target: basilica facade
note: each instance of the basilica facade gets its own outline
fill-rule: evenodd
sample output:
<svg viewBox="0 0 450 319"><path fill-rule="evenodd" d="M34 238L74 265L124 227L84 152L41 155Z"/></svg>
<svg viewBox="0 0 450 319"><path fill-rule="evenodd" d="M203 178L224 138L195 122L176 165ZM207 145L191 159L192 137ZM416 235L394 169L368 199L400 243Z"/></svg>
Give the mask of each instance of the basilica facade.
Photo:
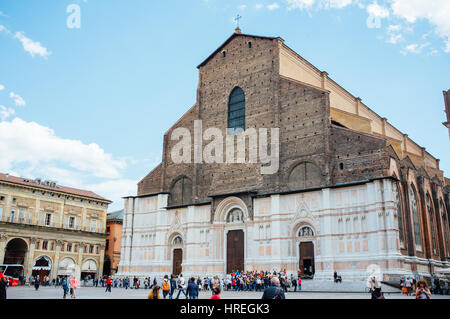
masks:
<svg viewBox="0 0 450 319"><path fill-rule="evenodd" d="M163 161L138 183L138 196L125 197L121 253L118 275L161 276L165 274L202 275L226 274L238 270L286 270L290 274L300 270L304 276L330 280L335 270L346 279L365 279L371 271L377 271L384 280L396 280L403 274L445 277L450 266L449 231L449 181L439 167L439 160L365 105L360 98L354 96L287 46L281 38L244 35L238 29L199 66L199 79L196 104L164 135ZM175 162L172 155L178 141L172 137L179 128L192 132L200 120L202 133L206 135L209 128L218 128L225 136L245 134L249 129L279 128L279 168L274 174L261 174L264 163L246 160L251 151L246 143L246 158L230 163L195 161ZM230 133L230 129L243 129L241 133ZM197 146L194 142L190 149L195 155Z"/></svg>

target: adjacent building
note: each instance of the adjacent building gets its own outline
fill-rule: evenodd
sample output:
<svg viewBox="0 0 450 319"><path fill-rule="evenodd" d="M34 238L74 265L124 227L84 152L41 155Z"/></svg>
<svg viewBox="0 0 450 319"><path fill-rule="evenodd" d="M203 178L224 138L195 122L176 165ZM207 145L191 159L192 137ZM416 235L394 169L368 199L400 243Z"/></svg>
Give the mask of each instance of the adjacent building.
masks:
<svg viewBox="0 0 450 319"><path fill-rule="evenodd" d="M450 90L443 92L444 98L445 108L446 118L446 122L442 123L449 129L449 139L450 137Z"/></svg>
<svg viewBox="0 0 450 319"><path fill-rule="evenodd" d="M92 277L102 275L105 247L106 212L110 201L92 192L58 185L54 182L37 179L33 180L0 173L0 263L24 265L26 276L36 275L47 276L51 279L55 278L59 275L75 275L82 278L89 275Z"/></svg>
<svg viewBox="0 0 450 319"><path fill-rule="evenodd" d="M330 280L335 270L347 280L365 278L376 270L384 280L398 281L401 275L434 276L444 277L450 266L448 181L439 167L439 160L390 123L338 84L325 72L318 69L287 46L282 38L247 35L237 30L198 67L199 77L196 104L165 133L162 162L138 183L138 195L125 198L121 259L118 275L159 276L172 273L188 276L226 274L238 270L287 270L290 274L299 271L316 279ZM279 128L279 170L273 174L262 174L263 162L249 162L250 142L245 144L246 155L238 162L235 152L226 153L237 160L232 164L224 164L217 161L208 162L197 159L180 163L173 159L173 152L179 142L180 132L189 132L207 146L213 139L210 128L218 128L224 139L245 138L250 129ZM193 144L182 152L199 153L198 145ZM229 132L241 128L245 133Z"/></svg>
<svg viewBox="0 0 450 319"><path fill-rule="evenodd" d="M107 236L106 241L105 254L104 271L104 275L114 275L118 270L118 265L120 261L121 248L122 238L122 228L124 211L123 209L118 211L112 212L107 214L106 229Z"/></svg>

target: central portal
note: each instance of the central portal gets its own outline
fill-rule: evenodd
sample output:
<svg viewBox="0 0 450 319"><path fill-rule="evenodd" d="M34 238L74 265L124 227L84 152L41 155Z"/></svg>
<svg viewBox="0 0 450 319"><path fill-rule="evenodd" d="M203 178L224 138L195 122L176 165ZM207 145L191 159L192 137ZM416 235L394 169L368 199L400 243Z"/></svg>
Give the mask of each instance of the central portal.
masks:
<svg viewBox="0 0 450 319"><path fill-rule="evenodd" d="M244 271L244 234L243 230L235 230L227 232L227 274L231 274L232 272L239 271Z"/></svg>
<svg viewBox="0 0 450 319"><path fill-rule="evenodd" d="M314 253L314 244L311 242L301 242L299 248L300 255L299 262L299 267L303 277L309 278L313 277L315 272Z"/></svg>
<svg viewBox="0 0 450 319"><path fill-rule="evenodd" d="M173 273L176 277L177 276L182 273L182 249L174 249L173 252Z"/></svg>

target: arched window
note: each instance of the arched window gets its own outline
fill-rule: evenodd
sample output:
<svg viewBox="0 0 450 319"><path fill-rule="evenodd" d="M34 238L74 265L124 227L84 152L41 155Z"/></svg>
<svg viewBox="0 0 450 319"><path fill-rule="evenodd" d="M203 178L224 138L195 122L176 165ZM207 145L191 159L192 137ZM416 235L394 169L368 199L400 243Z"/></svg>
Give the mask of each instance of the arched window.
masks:
<svg viewBox="0 0 450 319"><path fill-rule="evenodd" d="M191 204L192 202L192 182L189 178L185 177L180 177L173 185L171 191L171 204L172 206L177 205L182 205Z"/></svg>
<svg viewBox="0 0 450 319"><path fill-rule="evenodd" d="M413 220L414 238L416 246L416 249L421 250L422 250L421 232L420 227L420 223L418 206L416 193L414 189L414 186L410 185L409 189L410 201L411 212L412 214Z"/></svg>
<svg viewBox="0 0 450 319"><path fill-rule="evenodd" d="M401 194L401 189L397 183L394 188L394 192L393 196L394 198L394 202L396 206L398 221L399 237L400 243L403 243L404 241L403 220L401 199L400 192Z"/></svg>
<svg viewBox="0 0 450 319"><path fill-rule="evenodd" d="M432 242L432 248L435 255L437 252L437 247L435 231L434 225L435 225L434 219L435 217L434 211L431 199L429 195L430 194L427 194L426 199L426 203L427 209L429 213L430 219L431 236Z"/></svg>
<svg viewBox="0 0 450 319"><path fill-rule="evenodd" d="M245 93L241 88L237 87L232 91L229 98L228 109L228 130L231 134L236 130L241 129L245 132Z"/></svg>
<svg viewBox="0 0 450 319"><path fill-rule="evenodd" d="M227 223L242 223L244 220L244 216L242 210L241 210L237 208L232 210L228 213L227 218L227 220L226 218Z"/></svg>
<svg viewBox="0 0 450 319"><path fill-rule="evenodd" d="M297 235L299 237L313 237L315 235L313 229L309 226L304 226L300 228Z"/></svg>
<svg viewBox="0 0 450 319"><path fill-rule="evenodd" d="M173 245L182 245L183 241L181 237L182 236L176 236L173 240Z"/></svg>
<svg viewBox="0 0 450 319"><path fill-rule="evenodd" d="M288 180L289 188L294 190L296 189L309 188L319 186L322 184L321 178L321 173L319 169L316 165L309 162L304 162L295 166L292 170L289 176Z"/></svg>
<svg viewBox="0 0 450 319"><path fill-rule="evenodd" d="M447 257L448 256L450 256L450 249L449 230L449 226L447 218L447 214L445 211L444 203L443 202L441 198L439 206L441 215L442 217L442 221L444 233L445 246L444 250L446 250Z"/></svg>

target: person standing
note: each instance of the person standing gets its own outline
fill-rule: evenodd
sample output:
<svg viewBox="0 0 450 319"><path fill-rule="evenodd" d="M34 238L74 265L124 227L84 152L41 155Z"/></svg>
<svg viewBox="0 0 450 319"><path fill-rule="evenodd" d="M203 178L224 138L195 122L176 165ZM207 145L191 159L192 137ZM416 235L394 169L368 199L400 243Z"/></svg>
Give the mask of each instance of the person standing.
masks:
<svg viewBox="0 0 450 319"><path fill-rule="evenodd" d="M152 290L148 296L148 299L161 299L160 295L159 294L161 287L157 285L155 286L154 286Z"/></svg>
<svg viewBox="0 0 450 319"><path fill-rule="evenodd" d="M165 275L164 278L162 287L163 289L163 299L166 299L167 296L170 292L170 285L168 277L168 275Z"/></svg>
<svg viewBox="0 0 450 319"><path fill-rule="evenodd" d="M381 291L381 285L377 278L375 276L371 278L371 299L384 299L382 294Z"/></svg>
<svg viewBox="0 0 450 319"><path fill-rule="evenodd" d="M285 299L285 295L283 290L280 286L280 281L275 275L270 281L272 285L265 289L263 294L262 299Z"/></svg>
<svg viewBox="0 0 450 319"><path fill-rule="evenodd" d="M213 294L211 298L209 299L221 299L220 295L221 293L221 289L217 288L214 288L213 290Z"/></svg>
<svg viewBox="0 0 450 319"><path fill-rule="evenodd" d="M416 290L416 299L431 299L431 293L428 287L428 286L427 282L423 279L417 281Z"/></svg>
<svg viewBox="0 0 450 319"><path fill-rule="evenodd" d="M411 296L412 285L412 281L411 277L407 277L409 278L406 278L404 283L406 290L406 294L409 296Z"/></svg>
<svg viewBox="0 0 450 319"><path fill-rule="evenodd" d="M74 300L76 297L76 290L78 286L78 282L76 276L74 276L71 281L71 295Z"/></svg>
<svg viewBox="0 0 450 319"><path fill-rule="evenodd" d="M197 285L194 277L193 277L189 280L186 295L186 297L189 297L189 299L198 299L199 292L199 288L198 285Z"/></svg>
<svg viewBox="0 0 450 319"><path fill-rule="evenodd" d="M297 286L298 282L297 281L293 276L292 274L291 277L291 281L294 288L294 292L298 291L297 290Z"/></svg>
<svg viewBox="0 0 450 319"><path fill-rule="evenodd" d="M214 288L219 288L220 290L220 282L218 277L217 275L215 276L214 277L212 281L212 294L214 294Z"/></svg>

